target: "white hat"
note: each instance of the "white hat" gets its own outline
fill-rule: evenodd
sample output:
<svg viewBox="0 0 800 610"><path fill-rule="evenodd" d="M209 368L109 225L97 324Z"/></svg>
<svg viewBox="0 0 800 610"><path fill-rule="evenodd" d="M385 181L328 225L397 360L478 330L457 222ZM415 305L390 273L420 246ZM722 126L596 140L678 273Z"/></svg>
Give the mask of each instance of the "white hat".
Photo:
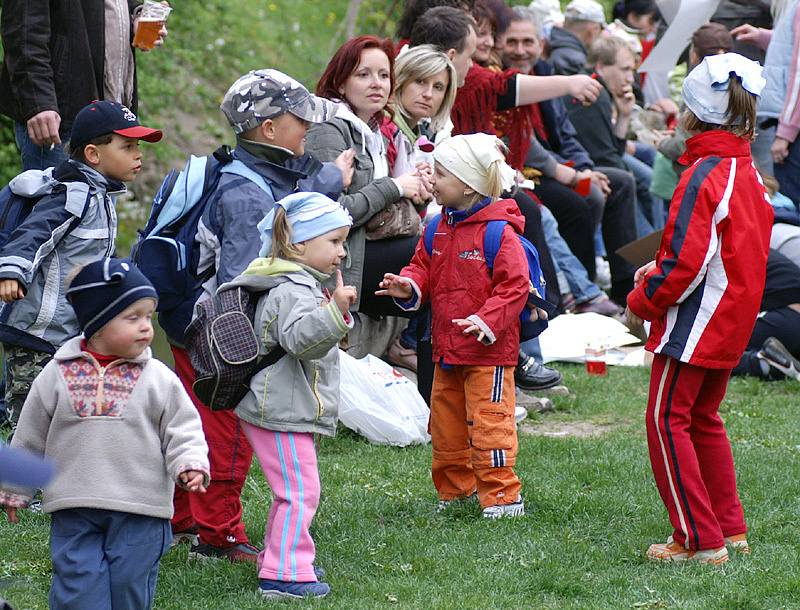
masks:
<svg viewBox="0 0 800 610"><path fill-rule="evenodd" d="M594 0L572 0L566 7L564 11L564 15L566 19L595 22L604 26L606 24L603 6Z"/></svg>
<svg viewBox="0 0 800 610"><path fill-rule="evenodd" d="M731 74L739 78L744 89L755 96L759 96L766 84L761 65L736 53L727 53L707 57L690 72L683 82L682 94L687 107L703 122L720 125L737 124L731 121L727 113L728 103L728 90Z"/></svg>

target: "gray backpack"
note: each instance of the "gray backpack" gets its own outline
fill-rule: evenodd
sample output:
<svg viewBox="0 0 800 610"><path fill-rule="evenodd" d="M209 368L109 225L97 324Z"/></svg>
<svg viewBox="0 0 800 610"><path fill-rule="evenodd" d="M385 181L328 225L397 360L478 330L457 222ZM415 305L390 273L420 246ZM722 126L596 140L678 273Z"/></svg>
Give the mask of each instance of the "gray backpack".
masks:
<svg viewBox="0 0 800 610"><path fill-rule="evenodd" d="M198 399L213 410L233 410L247 394L251 378L257 373L281 359L287 353L280 345L262 357L259 356L259 339L254 329L255 312L258 301L266 292L252 292L242 287L235 287L218 292L214 297L198 304L195 319L186 327L185 344L196 375L193 390Z"/></svg>

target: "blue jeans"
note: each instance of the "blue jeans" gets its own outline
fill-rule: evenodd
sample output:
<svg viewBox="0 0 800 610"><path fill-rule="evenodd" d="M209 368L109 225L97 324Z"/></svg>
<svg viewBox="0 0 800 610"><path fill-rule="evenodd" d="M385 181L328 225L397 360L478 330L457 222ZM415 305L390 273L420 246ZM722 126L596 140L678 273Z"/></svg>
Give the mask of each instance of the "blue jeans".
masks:
<svg viewBox="0 0 800 610"><path fill-rule="evenodd" d="M148 610L153 606L160 559L169 548L172 537L170 520L116 511L84 508L55 511L51 516L50 546L52 561L52 582L49 596L50 608L58 610L80 610L106 608L133 610Z"/></svg>
<svg viewBox="0 0 800 610"><path fill-rule="evenodd" d="M15 140L21 156L22 166L23 171L31 169L43 169L54 166L67 159L67 155L65 151L65 144L69 137L71 129L61 129L62 144L54 146L52 150L47 146L38 146L31 141L25 124L14 122L14 128Z"/></svg>
<svg viewBox="0 0 800 610"><path fill-rule="evenodd" d="M636 214L637 233L639 237L643 237L664 226L665 222L663 201L650 193L653 171L652 167L635 156L625 153L623 160L635 178L637 199Z"/></svg>
<svg viewBox="0 0 800 610"><path fill-rule="evenodd" d="M589 279L586 269L574 255L567 244L558 232L558 223L550 210L545 206L540 206L543 230L546 243L550 249L553 262L564 275L571 291L577 303L584 303L602 294L601 289Z"/></svg>

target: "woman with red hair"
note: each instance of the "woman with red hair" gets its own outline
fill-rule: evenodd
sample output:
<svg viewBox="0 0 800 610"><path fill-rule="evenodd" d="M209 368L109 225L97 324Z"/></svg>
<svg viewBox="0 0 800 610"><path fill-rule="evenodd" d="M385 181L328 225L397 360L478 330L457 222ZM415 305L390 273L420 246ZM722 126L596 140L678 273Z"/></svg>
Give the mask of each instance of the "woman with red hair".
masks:
<svg viewBox="0 0 800 610"><path fill-rule="evenodd" d="M361 36L345 42L332 57L317 86L317 95L339 102L339 110L333 119L310 127L307 137L307 150L320 161L332 161L349 148L355 151L353 180L339 200L353 217L353 224L346 246L348 255L342 270L345 283L356 287L360 298L353 309L373 317L398 315L390 300L375 297L373 291L387 270L400 269L411 259L419 236L367 241L365 225L373 216L404 197L419 205L432 198L427 175L417 169L395 178L390 176L385 140L379 129L394 85L392 42L372 36Z"/></svg>

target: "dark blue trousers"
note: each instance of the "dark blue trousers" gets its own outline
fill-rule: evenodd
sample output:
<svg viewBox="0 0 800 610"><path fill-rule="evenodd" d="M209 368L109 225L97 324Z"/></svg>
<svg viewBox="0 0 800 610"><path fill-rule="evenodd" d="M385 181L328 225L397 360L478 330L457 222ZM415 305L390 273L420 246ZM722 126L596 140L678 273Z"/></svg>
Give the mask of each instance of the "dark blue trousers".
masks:
<svg viewBox="0 0 800 610"><path fill-rule="evenodd" d="M50 544L52 560L52 583L49 596L50 610L148 610L153 606L160 559L168 549L172 538L170 520L109 510L79 508L52 512Z"/></svg>

